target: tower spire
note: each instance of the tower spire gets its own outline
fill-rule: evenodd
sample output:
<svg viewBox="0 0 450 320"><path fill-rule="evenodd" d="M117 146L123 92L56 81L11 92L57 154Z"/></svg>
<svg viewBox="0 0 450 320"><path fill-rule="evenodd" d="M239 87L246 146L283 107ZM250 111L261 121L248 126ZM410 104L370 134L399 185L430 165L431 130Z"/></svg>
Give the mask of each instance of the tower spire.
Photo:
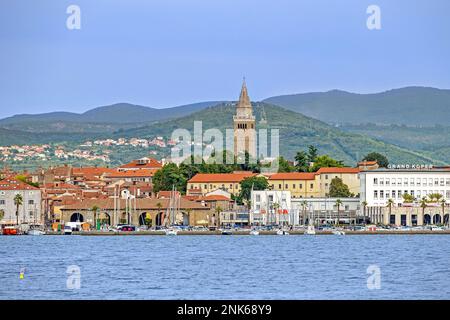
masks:
<svg viewBox="0 0 450 320"><path fill-rule="evenodd" d="M251 104L246 85L245 76L244 76L240 95L239 100L237 107L240 108L251 108Z"/></svg>

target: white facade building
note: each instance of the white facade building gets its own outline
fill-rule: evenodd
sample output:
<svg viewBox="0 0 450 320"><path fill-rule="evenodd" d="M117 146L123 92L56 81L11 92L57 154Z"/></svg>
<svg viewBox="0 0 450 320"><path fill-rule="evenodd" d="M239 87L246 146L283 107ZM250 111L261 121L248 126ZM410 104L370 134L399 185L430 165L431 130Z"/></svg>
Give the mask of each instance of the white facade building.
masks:
<svg viewBox="0 0 450 320"><path fill-rule="evenodd" d="M263 191L252 191L251 196L251 221L255 224L266 225L275 224L279 225L283 224L290 225L295 225L299 223L299 212L297 209L293 209L291 205L291 195L290 191L285 191L265 190Z"/></svg>
<svg viewBox="0 0 450 320"><path fill-rule="evenodd" d="M361 201L366 201L368 206L386 206L389 198L397 204L403 203L403 195L406 193L411 195L418 201L429 194L438 193L442 195L444 199L450 200L450 169L431 168L425 169L422 168L418 169L380 169L360 172L360 176L361 188L360 193Z"/></svg>

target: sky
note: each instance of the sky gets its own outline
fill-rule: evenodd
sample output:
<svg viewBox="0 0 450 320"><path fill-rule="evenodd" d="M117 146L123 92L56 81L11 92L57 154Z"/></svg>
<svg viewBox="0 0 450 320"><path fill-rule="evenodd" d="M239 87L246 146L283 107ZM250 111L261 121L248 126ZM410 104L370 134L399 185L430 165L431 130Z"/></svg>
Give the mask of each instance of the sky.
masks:
<svg viewBox="0 0 450 320"><path fill-rule="evenodd" d="M0 119L15 114L60 111L83 112L95 107L122 102L162 108L209 100L234 100L238 98L243 76L245 76L251 99L256 101L275 95L323 91L338 89L360 93L371 93L412 85L450 88L450 1L446 0L327 0L141 0L41 0L37 1L15 0L0 0ZM381 11L381 30L369 30L365 22L369 16L366 11L369 5L378 5ZM67 29L66 21L70 16L65 12L70 5L78 5L81 11L81 29Z"/></svg>

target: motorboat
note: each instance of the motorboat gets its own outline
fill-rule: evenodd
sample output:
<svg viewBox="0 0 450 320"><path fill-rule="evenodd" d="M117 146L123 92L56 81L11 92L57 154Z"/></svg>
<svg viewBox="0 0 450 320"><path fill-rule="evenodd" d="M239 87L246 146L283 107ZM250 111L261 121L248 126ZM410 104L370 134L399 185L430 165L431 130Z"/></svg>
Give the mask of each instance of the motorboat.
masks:
<svg viewBox="0 0 450 320"><path fill-rule="evenodd" d="M28 231L27 234L33 236L38 236L45 235L45 231L44 231L37 229L32 229Z"/></svg>
<svg viewBox="0 0 450 320"><path fill-rule="evenodd" d="M345 235L345 232L341 230L334 230L331 232L335 235Z"/></svg>
<svg viewBox="0 0 450 320"><path fill-rule="evenodd" d="M18 235L19 233L18 228L14 226L7 226L3 228L2 233L4 235Z"/></svg>
<svg viewBox="0 0 450 320"><path fill-rule="evenodd" d="M221 232L222 235L232 235L232 233L233 233L231 229L223 229Z"/></svg>
<svg viewBox="0 0 450 320"><path fill-rule="evenodd" d="M259 231L255 229L254 229L252 230L251 230L249 234L252 235L257 236L255 235L259 235Z"/></svg>
<svg viewBox="0 0 450 320"><path fill-rule="evenodd" d="M289 235L289 232L283 229L278 229L276 234L279 235Z"/></svg>
<svg viewBox="0 0 450 320"><path fill-rule="evenodd" d="M310 224L309 224L305 232L304 233L304 234L309 235L315 235L316 233L314 225Z"/></svg>
<svg viewBox="0 0 450 320"><path fill-rule="evenodd" d="M165 232L166 235L171 236L176 236L178 232L178 230L173 228L169 228L171 229L166 229Z"/></svg>

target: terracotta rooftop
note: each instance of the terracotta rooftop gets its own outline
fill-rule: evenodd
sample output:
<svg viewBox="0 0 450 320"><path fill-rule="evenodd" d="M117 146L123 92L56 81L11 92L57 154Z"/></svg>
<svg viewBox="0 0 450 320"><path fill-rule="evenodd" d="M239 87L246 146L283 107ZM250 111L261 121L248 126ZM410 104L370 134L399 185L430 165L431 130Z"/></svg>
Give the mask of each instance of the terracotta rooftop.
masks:
<svg viewBox="0 0 450 320"><path fill-rule="evenodd" d="M19 180L14 177L9 177L0 181L0 190L40 190L40 189L23 182Z"/></svg>
<svg viewBox="0 0 450 320"><path fill-rule="evenodd" d="M223 182L240 182L246 178L254 176L258 175L257 174L250 172L241 172L237 173L227 173L207 174L201 173L197 174L187 182L191 183L196 183Z"/></svg>
<svg viewBox="0 0 450 320"><path fill-rule="evenodd" d="M290 173L280 173L274 174L269 177L269 180L314 180L316 174L314 173L293 172L288 172Z"/></svg>
<svg viewBox="0 0 450 320"><path fill-rule="evenodd" d="M117 171L104 175L109 178L117 178L138 177L151 177L159 170L157 169L135 169L137 170Z"/></svg>
<svg viewBox="0 0 450 320"><path fill-rule="evenodd" d="M360 171L360 169L358 168L344 167L322 167L324 168L320 168L317 172L317 174L326 173L359 173Z"/></svg>
<svg viewBox="0 0 450 320"><path fill-rule="evenodd" d="M127 164L121 166L118 168L129 169L135 168L138 169L145 169L162 168L162 164L160 162L153 158L143 158L141 159L135 160Z"/></svg>

